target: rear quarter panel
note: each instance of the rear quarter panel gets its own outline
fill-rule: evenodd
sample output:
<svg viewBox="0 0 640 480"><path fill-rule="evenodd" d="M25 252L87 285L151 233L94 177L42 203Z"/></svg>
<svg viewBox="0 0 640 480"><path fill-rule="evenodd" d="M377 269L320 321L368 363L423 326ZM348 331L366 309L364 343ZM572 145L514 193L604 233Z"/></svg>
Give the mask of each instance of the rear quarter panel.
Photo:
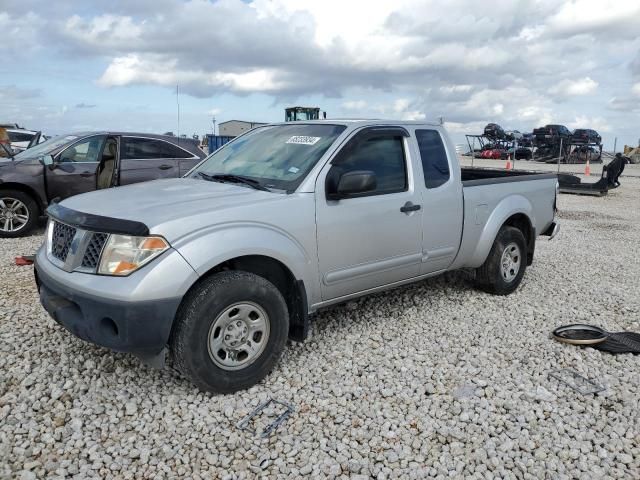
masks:
<svg viewBox="0 0 640 480"><path fill-rule="evenodd" d="M463 236L459 253L451 268L461 268L465 267L476 268L482 265L488 255L497 234L502 225L512 216L518 214L523 214L528 217L537 235L544 231L552 222L554 218L554 206L557 180L553 178L524 180L473 186L467 186L463 187L464 205Z"/></svg>

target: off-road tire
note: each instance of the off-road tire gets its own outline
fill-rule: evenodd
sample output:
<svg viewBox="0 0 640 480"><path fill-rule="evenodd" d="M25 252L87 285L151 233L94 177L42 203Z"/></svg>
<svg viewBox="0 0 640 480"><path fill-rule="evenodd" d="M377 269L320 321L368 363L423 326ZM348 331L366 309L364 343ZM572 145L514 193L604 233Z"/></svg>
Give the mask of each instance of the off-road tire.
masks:
<svg viewBox="0 0 640 480"><path fill-rule="evenodd" d="M40 215L40 210L34 198L27 193L17 190L6 190L2 189L0 192L0 198L13 198L23 203L28 210L29 218L27 222L23 227L16 231L8 232L0 230L0 238L12 238L23 237L27 235L37 226Z"/></svg>
<svg viewBox="0 0 640 480"><path fill-rule="evenodd" d="M225 271L213 275L206 279L187 294L178 311L170 341L170 345L175 367L202 390L214 393L229 393L248 388L259 382L268 375L279 359L286 343L289 327L289 316L286 303L281 293L271 282L257 275L241 271ZM266 345L260 356L244 368L236 370L226 370L215 364L209 353L209 331L216 318L230 306L245 301L251 302L260 306L267 313L270 330Z"/></svg>
<svg viewBox="0 0 640 480"><path fill-rule="evenodd" d="M513 292L517 289L521 282L525 272L527 264L527 253L525 237L519 229L509 226L503 226L498 233L488 256L483 265L476 269L476 286L483 291L496 295L507 295ZM502 257L506 247L514 242L519 247L521 257L519 269L516 276L510 281L506 281L502 274L501 267Z"/></svg>

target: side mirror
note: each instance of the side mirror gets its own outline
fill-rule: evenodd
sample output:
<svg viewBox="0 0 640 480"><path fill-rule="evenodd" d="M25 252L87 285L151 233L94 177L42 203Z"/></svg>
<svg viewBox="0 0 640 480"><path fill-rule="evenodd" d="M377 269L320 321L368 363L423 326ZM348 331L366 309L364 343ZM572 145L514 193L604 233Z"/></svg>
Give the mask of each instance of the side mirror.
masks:
<svg viewBox="0 0 640 480"><path fill-rule="evenodd" d="M47 155L43 156L41 161L44 166L48 166L50 167L54 165L54 160L52 156L50 155Z"/></svg>
<svg viewBox="0 0 640 480"><path fill-rule="evenodd" d="M350 171L340 175L336 186L334 182L328 182L327 187L327 198L330 200L337 200L355 196L376 190L377 184L376 174L372 171L359 170L361 171Z"/></svg>

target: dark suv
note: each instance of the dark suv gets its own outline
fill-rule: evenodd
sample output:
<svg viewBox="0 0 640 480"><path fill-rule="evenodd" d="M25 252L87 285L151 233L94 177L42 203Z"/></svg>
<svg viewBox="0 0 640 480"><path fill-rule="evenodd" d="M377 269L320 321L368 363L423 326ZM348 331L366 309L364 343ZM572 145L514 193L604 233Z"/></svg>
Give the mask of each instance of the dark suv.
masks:
<svg viewBox="0 0 640 480"><path fill-rule="evenodd" d="M164 178L176 178L185 174L206 156L194 140L167 136L118 132L92 132L58 136L7 159L0 159L0 237L18 237L27 234L36 224L38 219L52 200L59 200L78 194L94 190Z"/></svg>
<svg viewBox="0 0 640 480"><path fill-rule="evenodd" d="M572 135L572 143L581 144L594 144L599 145L601 142L601 136L595 130L591 129L575 129Z"/></svg>
<svg viewBox="0 0 640 480"><path fill-rule="evenodd" d="M546 145L559 143L561 138L565 146L569 141L572 134L570 130L564 125L549 124L543 127L537 128L533 130L533 134L535 141L538 145Z"/></svg>

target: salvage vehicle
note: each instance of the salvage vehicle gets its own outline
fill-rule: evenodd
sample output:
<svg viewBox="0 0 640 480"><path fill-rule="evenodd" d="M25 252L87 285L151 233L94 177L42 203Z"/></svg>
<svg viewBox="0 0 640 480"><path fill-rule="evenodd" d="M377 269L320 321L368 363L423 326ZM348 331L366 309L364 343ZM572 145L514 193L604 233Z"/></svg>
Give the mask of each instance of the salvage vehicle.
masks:
<svg viewBox="0 0 640 480"><path fill-rule="evenodd" d="M507 138L505 132L501 126L495 123L490 123L485 126L484 130L484 134L487 138L494 139L502 140Z"/></svg>
<svg viewBox="0 0 640 480"><path fill-rule="evenodd" d="M537 128L533 130L533 134L536 144L540 146L543 145L554 145L559 143L561 138L565 145L570 141L572 133L566 126L562 125L549 124L543 127Z"/></svg>
<svg viewBox="0 0 640 480"><path fill-rule="evenodd" d="M533 145L534 137L532 133L525 133L521 135L523 136L522 137L518 142L519 146L526 147L533 147Z"/></svg>
<svg viewBox="0 0 640 480"><path fill-rule="evenodd" d="M11 158L14 154L11 146L11 142L7 131L4 127L0 126L0 148L0 158Z"/></svg>
<svg viewBox="0 0 640 480"><path fill-rule="evenodd" d="M12 149L15 153L19 153L40 143L42 143L47 139L39 131L35 131L23 129L7 129L7 133L10 139Z"/></svg>
<svg viewBox="0 0 640 480"><path fill-rule="evenodd" d="M301 342L308 335L311 313L327 306L464 267L475 269L478 288L502 296L517 289L533 259L537 235L555 236L556 175L518 171L460 168L454 146L441 125L422 122L346 121L328 120L274 124L255 128L222 146L181 179L168 179L79 195L49 206L46 238L35 259L35 273L41 302L54 320L82 339L117 351L134 353L151 365L162 366L169 351L177 368L205 391L230 392L247 388L264 378L279 359L288 337Z"/></svg>
<svg viewBox="0 0 640 480"><path fill-rule="evenodd" d="M598 132L592 129L575 129L572 134L571 139L572 143L577 144L591 144L600 145L602 139Z"/></svg>
<svg viewBox="0 0 640 480"><path fill-rule="evenodd" d="M504 151L501 157L503 159L509 157L513 159L520 160L531 160L533 156L532 150L529 148L519 146L518 148L509 148L508 150Z"/></svg>
<svg viewBox="0 0 640 480"><path fill-rule="evenodd" d="M194 141L157 135L119 132L92 132L60 136L49 140L10 157L10 161L0 161L0 237L17 237L26 235L34 228L50 202L55 199L60 200L80 193L161 178L176 178L183 175L201 161L205 156Z"/></svg>
<svg viewBox="0 0 640 480"><path fill-rule="evenodd" d="M505 139L508 141L512 141L510 142L517 141L519 145L520 143L523 138L523 134L517 130L514 130L510 131L506 131L505 134Z"/></svg>

